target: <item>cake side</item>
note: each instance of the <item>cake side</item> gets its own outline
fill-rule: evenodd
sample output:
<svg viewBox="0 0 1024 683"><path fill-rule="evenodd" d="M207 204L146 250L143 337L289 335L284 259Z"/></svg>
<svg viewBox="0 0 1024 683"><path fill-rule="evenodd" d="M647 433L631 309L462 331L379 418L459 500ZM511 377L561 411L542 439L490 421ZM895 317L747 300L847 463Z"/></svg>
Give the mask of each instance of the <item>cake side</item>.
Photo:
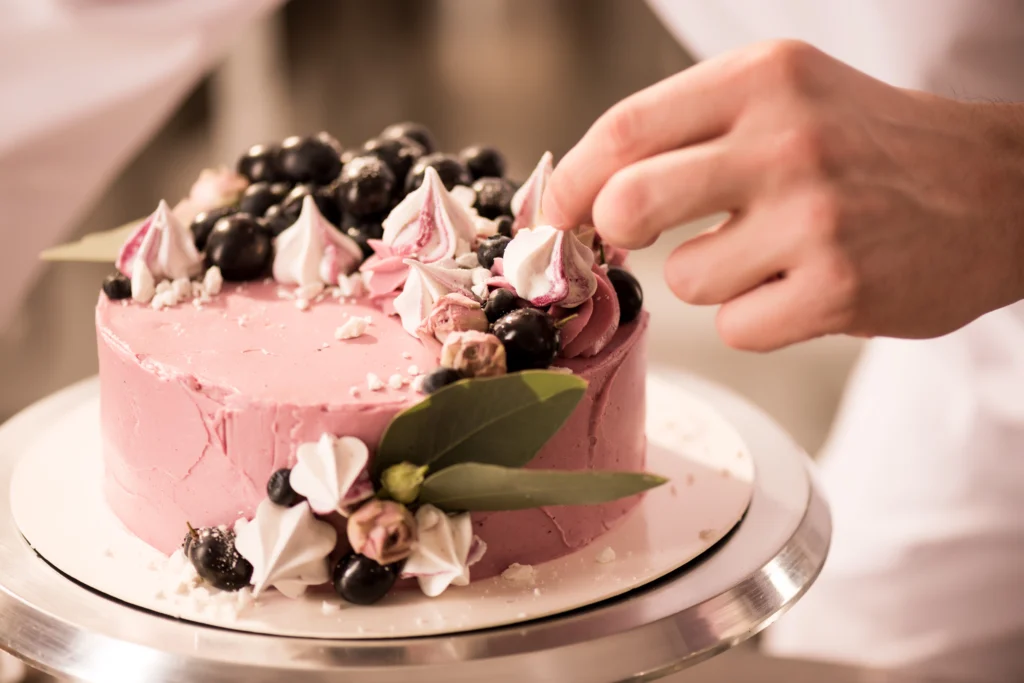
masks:
<svg viewBox="0 0 1024 683"><path fill-rule="evenodd" d="M100 300L97 309L102 431L104 440L105 493L112 510L133 533L168 555L181 544L187 522L197 527L222 525L253 516L272 472L295 465L296 445L315 440L323 433L353 436L368 444L376 444L394 415L420 399L408 383L371 392L364 379L368 373L384 376L394 370L436 364L435 352L406 336L394 320L382 315L375 323L376 333L359 344L334 340L326 350L322 346L345 315L363 315L363 305L333 302L303 313L302 328L280 327L270 321L296 310L289 300L250 295L272 285L249 285L245 300L258 302L262 313L230 303L237 293L227 292L224 307L234 312L227 318L217 308L164 310L155 324L152 310ZM574 372L588 381L588 391L563 428L545 446L530 465L541 468L572 470L605 469L637 471L644 469L644 318L620 329L604 352L593 358L571 360ZM633 498L607 504L477 515L478 532L490 549L477 573L480 577L500 572L512 562L528 563L548 560L587 544L635 504ZM236 316L246 316L245 348L232 347L229 332L239 329ZM220 334L197 322L206 318L221 327ZM305 402L292 401L302 389ZM238 358L257 362L236 364Z"/></svg>

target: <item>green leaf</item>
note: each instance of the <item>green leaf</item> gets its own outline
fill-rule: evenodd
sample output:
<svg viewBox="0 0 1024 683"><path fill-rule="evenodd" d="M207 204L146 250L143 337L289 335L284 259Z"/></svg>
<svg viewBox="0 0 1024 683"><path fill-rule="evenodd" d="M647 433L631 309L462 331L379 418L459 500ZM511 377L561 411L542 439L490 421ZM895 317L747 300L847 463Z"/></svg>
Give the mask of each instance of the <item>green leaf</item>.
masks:
<svg viewBox="0 0 1024 683"><path fill-rule="evenodd" d="M432 504L446 511L504 511L558 505L587 505L609 502L648 490L667 482L665 478L645 473L605 471L561 471L522 469L468 462L455 465L433 474L425 480L420 490L419 502Z"/></svg>
<svg viewBox="0 0 1024 683"><path fill-rule="evenodd" d="M417 465L429 465L432 472L460 463L470 461L521 467L530 461L547 441L564 423L585 393L587 383L577 376L553 371L527 371L490 378L463 380L452 384L428 396L421 402L397 415L388 426L380 443L372 465L376 480L387 467L405 462Z"/></svg>
<svg viewBox="0 0 1024 683"><path fill-rule="evenodd" d="M125 241L144 219L141 219L111 230L85 235L80 240L51 248L41 253L40 259L50 261L104 262L113 263L116 259L122 245Z"/></svg>

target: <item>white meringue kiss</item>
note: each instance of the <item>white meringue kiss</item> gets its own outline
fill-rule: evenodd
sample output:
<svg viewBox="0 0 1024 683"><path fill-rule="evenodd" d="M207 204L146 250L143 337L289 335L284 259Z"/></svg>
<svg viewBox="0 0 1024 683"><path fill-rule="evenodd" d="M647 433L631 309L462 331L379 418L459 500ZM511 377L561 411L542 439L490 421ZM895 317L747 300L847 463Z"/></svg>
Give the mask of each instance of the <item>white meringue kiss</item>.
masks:
<svg viewBox="0 0 1024 683"><path fill-rule="evenodd" d="M593 251L582 243L573 232L559 230L551 226L539 226L520 230L507 246L503 258L504 276L520 297L529 300L534 306L545 306L557 304L565 308L575 308L591 298L597 290L597 281L592 269L594 258Z"/></svg>
<svg viewBox="0 0 1024 683"><path fill-rule="evenodd" d="M276 505L267 498L258 507L254 519L246 524L236 527L235 545L238 552L253 565L252 585L254 598L269 587L274 587L288 597L297 598L305 592L306 587L326 583L330 577L327 559L337 543L337 531L330 523L319 521L305 501L289 508Z"/></svg>
<svg viewBox="0 0 1024 683"><path fill-rule="evenodd" d="M358 438L346 436L337 439L325 432L317 442L300 444L297 449L297 462L290 473L289 482L294 490L306 498L314 512L324 515L337 511L345 515L350 506L367 499L373 495L373 488L366 469L369 453L367 446Z"/></svg>
<svg viewBox="0 0 1024 683"><path fill-rule="evenodd" d="M453 261L427 264L408 258L405 262L410 268L403 290L394 300L394 308L400 317L403 328L411 335L416 336L421 325L428 317L439 299L448 294L456 292L464 295L475 301L479 300L472 291L473 283L473 271L456 267Z"/></svg>
<svg viewBox="0 0 1024 683"><path fill-rule="evenodd" d="M295 284L302 287L334 285L338 280L339 275L349 275L362 263L362 253L358 244L331 224L320 212L312 196L305 196L299 217L295 223L280 234L275 241L275 254L272 271L274 279L281 284Z"/></svg>
<svg viewBox="0 0 1024 683"><path fill-rule="evenodd" d="M403 568L402 578L416 577L423 593L429 597L437 597L451 585L460 586L468 585L470 580L470 567L482 558L486 550L486 544L473 534L470 514L466 513L450 516L433 506L428 504L420 507L416 513L417 541Z"/></svg>
<svg viewBox="0 0 1024 683"><path fill-rule="evenodd" d="M116 262L117 269L132 279L134 283L157 282L164 280L188 279L199 274L202 269L202 257L195 247L191 233L174 214L166 202L161 200L157 208L129 237L120 249ZM148 302L152 297L148 287L133 287L133 296L138 301Z"/></svg>
<svg viewBox="0 0 1024 683"><path fill-rule="evenodd" d="M553 171L553 155L549 152L545 152L538 164L526 181L515 194L511 202L514 219L511 233L515 235L521 230L535 227L544 223L541 212L541 200L549 179Z"/></svg>
<svg viewBox="0 0 1024 683"><path fill-rule="evenodd" d="M395 255L415 258L426 263L431 263L444 259L452 259L458 254L461 244L468 245L474 241L477 231L473 218L464 204L447 191L435 170L428 168L422 185L403 199L383 222L384 233L382 241Z"/></svg>

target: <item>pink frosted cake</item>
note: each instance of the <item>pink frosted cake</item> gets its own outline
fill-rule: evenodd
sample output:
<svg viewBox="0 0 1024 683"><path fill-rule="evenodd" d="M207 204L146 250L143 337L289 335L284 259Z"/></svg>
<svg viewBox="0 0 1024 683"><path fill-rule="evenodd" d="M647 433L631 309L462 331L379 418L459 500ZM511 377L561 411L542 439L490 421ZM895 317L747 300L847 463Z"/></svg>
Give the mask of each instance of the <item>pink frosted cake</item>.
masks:
<svg viewBox="0 0 1024 683"><path fill-rule="evenodd" d="M494 576L512 565L542 563L590 544L637 504L639 492L661 481L644 473L645 316L639 286L622 266L622 255L602 247L592 229L561 231L542 224L538 203L552 163L548 154L520 189L504 178L504 161L492 148L469 148L458 157L434 153L432 138L420 125L392 126L353 156L324 134L251 149L238 163L238 172L207 171L174 210L163 204L126 240L97 307L106 498L115 513L135 535L166 554L182 550L208 582L219 589L277 590L296 597L307 587L331 582L346 600L365 604L381 598L399 577L416 577L427 596L475 578ZM589 477L607 470L622 473L611 478Z"/></svg>

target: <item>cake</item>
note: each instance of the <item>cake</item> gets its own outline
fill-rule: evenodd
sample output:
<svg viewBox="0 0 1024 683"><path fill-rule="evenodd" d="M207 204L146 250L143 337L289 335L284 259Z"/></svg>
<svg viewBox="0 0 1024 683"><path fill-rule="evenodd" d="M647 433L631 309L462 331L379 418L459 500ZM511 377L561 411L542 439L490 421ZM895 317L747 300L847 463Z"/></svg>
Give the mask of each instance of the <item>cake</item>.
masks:
<svg viewBox="0 0 1024 683"><path fill-rule="evenodd" d="M184 552L217 589L275 589L297 597L309 586L332 582L353 603L378 600L399 576L416 577L428 596L473 579L495 576L510 566L542 563L585 547L615 525L659 479L645 475L645 338L647 323L639 285L624 267L624 254L604 246L591 227L560 230L543 224L539 202L553 162L547 153L521 188L504 178L504 160L495 149L471 147L457 157L435 152L432 136L421 126L401 123L349 154L328 134L255 146L232 169L204 170L187 197L172 208L164 202L128 236L96 307L106 499L114 513L137 537L166 554ZM439 485L429 478L456 451L475 461L458 473L522 477L541 470L574 476L539 500L590 504L465 503L426 504L426 494L451 501L452 475ZM524 396L541 428L502 417L504 396ZM451 432L465 429L475 449L468 457L456 438L429 465L414 461ZM585 473L618 472L615 490L582 492ZM483 432L504 419L514 435L497 442ZM383 466L380 453L402 450L408 453Z"/></svg>

